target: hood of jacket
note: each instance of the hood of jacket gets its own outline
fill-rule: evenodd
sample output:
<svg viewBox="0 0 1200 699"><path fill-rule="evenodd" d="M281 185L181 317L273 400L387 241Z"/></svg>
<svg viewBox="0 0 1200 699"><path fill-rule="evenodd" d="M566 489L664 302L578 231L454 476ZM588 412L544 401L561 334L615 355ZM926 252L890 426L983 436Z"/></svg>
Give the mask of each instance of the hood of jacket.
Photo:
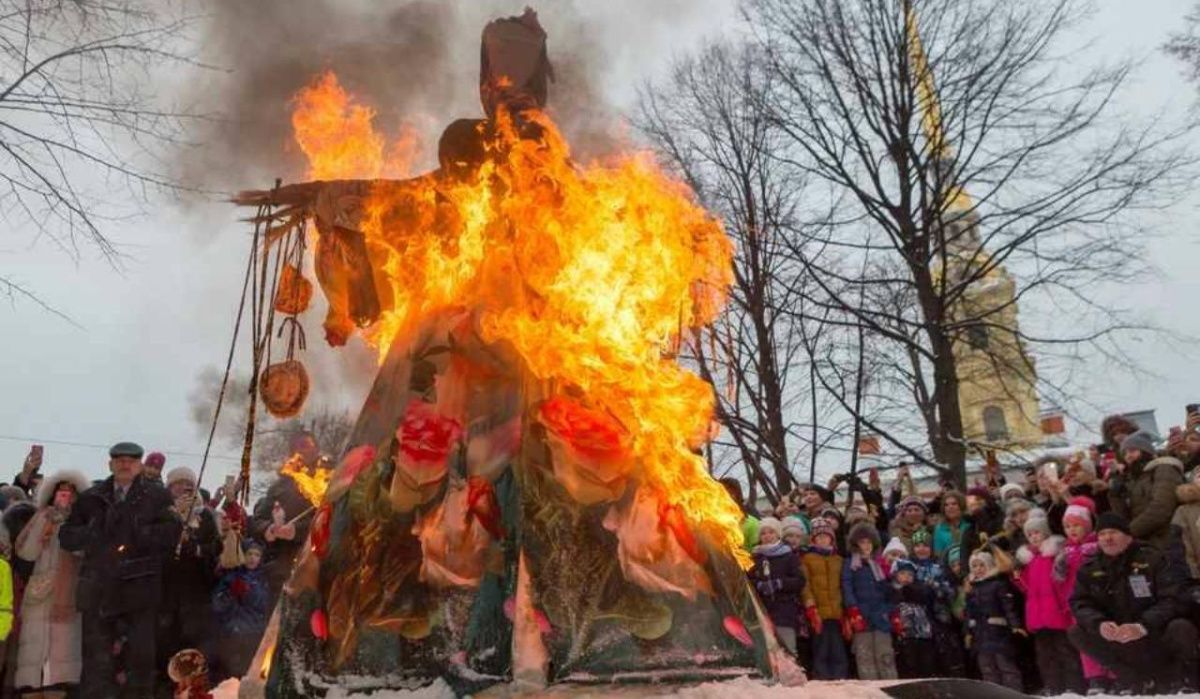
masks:
<svg viewBox="0 0 1200 699"><path fill-rule="evenodd" d="M85 476L81 471L65 469L56 471L44 477L36 492L35 503L39 509L49 505L59 484L66 482L74 486L77 498L91 486L91 480Z"/></svg>
<svg viewBox="0 0 1200 699"><path fill-rule="evenodd" d="M1153 459L1144 466L1143 473L1149 473L1156 468L1169 467L1175 468L1182 476L1186 470L1181 460L1171 456L1161 456Z"/></svg>

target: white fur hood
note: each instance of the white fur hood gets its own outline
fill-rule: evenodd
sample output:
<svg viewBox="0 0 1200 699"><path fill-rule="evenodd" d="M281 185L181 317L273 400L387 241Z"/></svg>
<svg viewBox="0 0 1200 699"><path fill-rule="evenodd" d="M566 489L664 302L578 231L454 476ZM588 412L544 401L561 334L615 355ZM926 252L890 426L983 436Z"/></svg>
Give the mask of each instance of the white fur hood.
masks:
<svg viewBox="0 0 1200 699"><path fill-rule="evenodd" d="M63 482L69 482L76 488L77 494L81 494L91 486L92 481L79 471L66 469L56 471L43 478L36 494L35 503L40 508L50 504L57 485Z"/></svg>

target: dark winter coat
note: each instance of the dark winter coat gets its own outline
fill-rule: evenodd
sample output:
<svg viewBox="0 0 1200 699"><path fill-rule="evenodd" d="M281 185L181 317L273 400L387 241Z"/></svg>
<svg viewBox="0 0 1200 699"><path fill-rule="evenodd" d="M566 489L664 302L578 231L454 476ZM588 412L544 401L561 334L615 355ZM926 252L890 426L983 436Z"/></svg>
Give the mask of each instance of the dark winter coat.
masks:
<svg viewBox="0 0 1200 699"><path fill-rule="evenodd" d="M989 540L1003 532L1005 519L1004 512L994 500L989 499L983 509L977 514L969 514L963 517L969 523L961 541L961 553L963 560L968 560L971 554L985 547Z"/></svg>
<svg viewBox="0 0 1200 699"><path fill-rule="evenodd" d="M269 605L269 592L265 576L261 568L250 571L243 566L225 573L217 584L212 596L212 609L222 633L229 636L242 635L260 635L265 630L270 612Z"/></svg>
<svg viewBox="0 0 1200 699"><path fill-rule="evenodd" d="M928 586L933 593L934 597L932 609L934 614L934 620L940 623L947 624L952 622L952 607L957 593L955 581L943 565L933 558L925 559L917 559L912 560L917 569L916 580Z"/></svg>
<svg viewBox="0 0 1200 699"><path fill-rule="evenodd" d="M212 512L206 508L198 514L198 526L188 528L185 542L177 551L171 551L164 565L164 592L163 609L206 607L210 604L213 588L216 583L216 568L222 545L219 532Z"/></svg>
<svg viewBox="0 0 1200 699"><path fill-rule="evenodd" d="M1109 502L1113 510L1129 520L1131 532L1134 537L1163 550L1167 547L1171 520L1177 506L1176 487L1184 483L1182 462L1173 457L1159 457L1144 464L1138 463L1129 467L1125 473L1112 475L1109 493Z"/></svg>
<svg viewBox="0 0 1200 699"><path fill-rule="evenodd" d="M1123 554L1114 558L1098 553L1082 565L1078 573L1070 604L1077 623L1089 633L1098 633L1101 622L1112 621L1120 624L1140 623L1151 633L1161 632L1169 621L1182 613L1178 600L1181 580L1171 569L1166 556L1156 549L1135 540Z"/></svg>
<svg viewBox="0 0 1200 699"><path fill-rule="evenodd" d="M174 513L172 499L163 487L136 477L122 502L115 502L113 477L83 492L59 532L60 543L65 550L82 553L76 602L81 613L97 612L103 616L112 616L156 608L161 601L163 564L165 556L172 552L179 539L181 523Z"/></svg>
<svg viewBox="0 0 1200 699"><path fill-rule="evenodd" d="M295 523L295 537L292 541L278 540L267 542L266 532L273 523L273 505L278 501L284 510L285 522L290 521L311 507L311 503L301 493L293 480L287 477L280 477L270 487L264 497L255 504L250 525L250 534L252 538L265 543L263 566L264 572L272 589L277 591L285 583L307 539L312 516L303 517Z"/></svg>
<svg viewBox="0 0 1200 699"><path fill-rule="evenodd" d="M841 581L843 559L834 549L826 550L813 547L803 554L801 563L807 580L803 595L805 605L815 605L821 618L836 620L842 618L843 608Z"/></svg>
<svg viewBox="0 0 1200 699"><path fill-rule="evenodd" d="M933 636L933 609L935 601L935 592L931 587L919 581L915 581L910 584L902 586L894 585L898 636L903 639L931 640Z"/></svg>
<svg viewBox="0 0 1200 699"><path fill-rule="evenodd" d="M1022 628L1022 621L1014 586L1006 576L996 571L989 577L973 582L966 596L966 622L973 639L973 647L981 652L1010 652L1012 648L1012 637L1015 630Z"/></svg>
<svg viewBox="0 0 1200 699"><path fill-rule="evenodd" d="M894 607L892 586L887 577L887 565L880 556L874 556L870 561L862 559L858 554L852 553L845 560L842 571L842 598L844 608L857 607L867 623L869 631L891 632L890 615ZM852 528L847 538L847 548L852 551L858 550L854 542L863 536L871 537L876 551L880 550L878 534L870 524L863 523Z"/></svg>
<svg viewBox="0 0 1200 699"><path fill-rule="evenodd" d="M799 604L805 581L797 555L787 544L781 543L756 546L753 552L754 564L749 572L749 576L773 623L778 627L795 628L798 622L800 609Z"/></svg>

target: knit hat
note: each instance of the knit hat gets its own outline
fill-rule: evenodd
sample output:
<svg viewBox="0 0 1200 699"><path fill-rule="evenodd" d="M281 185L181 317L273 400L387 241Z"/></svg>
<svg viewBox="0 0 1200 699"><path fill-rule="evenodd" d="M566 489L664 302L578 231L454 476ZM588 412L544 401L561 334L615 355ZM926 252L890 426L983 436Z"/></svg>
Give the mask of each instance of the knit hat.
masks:
<svg viewBox="0 0 1200 699"><path fill-rule="evenodd" d="M1006 516L1012 516L1021 511L1029 511L1034 509L1034 504L1029 500L1023 497L1011 499L1004 503L1004 508Z"/></svg>
<svg viewBox="0 0 1200 699"><path fill-rule="evenodd" d="M812 520L811 525L811 539L815 540L818 535L825 534L829 536L831 540L830 545L836 544L836 523L832 520L823 517L819 517Z"/></svg>
<svg viewBox="0 0 1200 699"><path fill-rule="evenodd" d="M989 552L985 550L978 550L970 556L969 562L972 566L977 563L981 563L985 566L989 573L994 572L997 568L994 556Z"/></svg>
<svg viewBox="0 0 1200 699"><path fill-rule="evenodd" d="M1001 501L1006 501L1015 497L1025 498L1025 490L1020 484L1010 483L1000 487L999 492Z"/></svg>
<svg viewBox="0 0 1200 699"><path fill-rule="evenodd" d="M991 494L985 486L977 485L972 487L967 491L967 495L989 500L992 498Z"/></svg>
<svg viewBox="0 0 1200 699"><path fill-rule="evenodd" d="M1078 496L1071 499L1063 515L1063 523L1072 522L1076 522L1085 526L1088 532L1092 532L1096 506L1092 499L1085 496Z"/></svg>
<svg viewBox="0 0 1200 699"><path fill-rule="evenodd" d="M759 520L759 525L758 530L760 539L763 531L767 529L773 529L782 539L783 530L783 526L779 519L772 517L765 517Z"/></svg>
<svg viewBox="0 0 1200 699"><path fill-rule="evenodd" d="M172 469L168 471L164 480L164 485L169 486L176 482L185 481L193 486L197 486L197 478L195 473L191 468L181 466Z"/></svg>
<svg viewBox="0 0 1200 699"><path fill-rule="evenodd" d="M907 570L915 576L917 571L916 566L912 561L905 558L900 558L893 562L890 575L894 578L899 572Z"/></svg>
<svg viewBox="0 0 1200 699"><path fill-rule="evenodd" d="M897 511L903 514L911 506L919 507L922 511L927 513L928 508L925 502L920 498L914 495L905 498L900 502Z"/></svg>
<svg viewBox="0 0 1200 699"><path fill-rule="evenodd" d="M165 455L163 453L155 451L147 454L144 460L145 465L160 469L165 465L166 459Z"/></svg>
<svg viewBox="0 0 1200 699"><path fill-rule="evenodd" d="M1121 444L1120 449L1122 454L1129 449L1137 449L1147 455L1153 456L1155 452L1154 442L1156 438L1150 432L1143 430L1139 431L1127 436Z"/></svg>
<svg viewBox="0 0 1200 699"><path fill-rule="evenodd" d="M1034 516L1032 513L1024 525L1023 529L1026 536L1030 535L1033 531L1040 531L1045 537L1049 537L1052 533L1048 519L1043 512L1040 516Z"/></svg>
<svg viewBox="0 0 1200 699"><path fill-rule="evenodd" d="M1114 529L1122 532L1128 535L1132 535L1130 525L1127 519L1114 512L1107 512L1100 515L1097 521L1096 530L1098 532L1107 529Z"/></svg>
<svg viewBox="0 0 1200 699"><path fill-rule="evenodd" d="M809 534L810 525L806 519L796 515L789 515L782 520L782 535L786 536L788 533L797 533L807 537Z"/></svg>
<svg viewBox="0 0 1200 699"><path fill-rule="evenodd" d="M949 546L944 553L944 557L947 567L951 567L956 564L961 560L961 546L957 545Z"/></svg>
<svg viewBox="0 0 1200 699"><path fill-rule="evenodd" d="M910 541L914 549L918 544L931 545L931 533L926 529L922 528L918 528L910 535Z"/></svg>
<svg viewBox="0 0 1200 699"><path fill-rule="evenodd" d="M893 537L888 543L882 552L885 557L892 553L898 553L903 557L907 557L909 553L907 548L903 541L897 537Z"/></svg>
<svg viewBox="0 0 1200 699"><path fill-rule="evenodd" d="M257 550L262 554L265 550L264 545L257 540L252 538L243 539L242 545L243 551L247 553L252 550Z"/></svg>

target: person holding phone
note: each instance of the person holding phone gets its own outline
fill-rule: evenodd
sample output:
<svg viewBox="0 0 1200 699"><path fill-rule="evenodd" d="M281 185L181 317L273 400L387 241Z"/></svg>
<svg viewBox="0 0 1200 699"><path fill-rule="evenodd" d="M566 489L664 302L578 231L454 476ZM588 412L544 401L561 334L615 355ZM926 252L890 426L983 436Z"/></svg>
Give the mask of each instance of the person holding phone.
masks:
<svg viewBox="0 0 1200 699"><path fill-rule="evenodd" d="M43 445L33 444L24 461L21 472L15 476L13 480L14 484L24 492L26 496L32 499L42 480L40 470L43 464L44 452Z"/></svg>

